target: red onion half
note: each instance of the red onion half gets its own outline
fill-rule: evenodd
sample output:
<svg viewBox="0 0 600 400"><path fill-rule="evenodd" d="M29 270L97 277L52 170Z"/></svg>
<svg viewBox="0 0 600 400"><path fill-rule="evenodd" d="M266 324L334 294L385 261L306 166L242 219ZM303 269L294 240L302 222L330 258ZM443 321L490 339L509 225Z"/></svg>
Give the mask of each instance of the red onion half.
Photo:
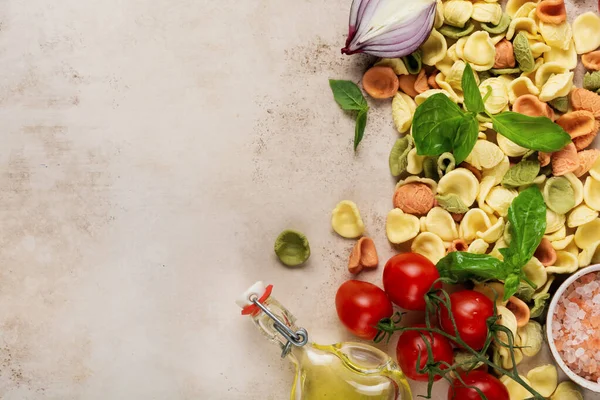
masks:
<svg viewBox="0 0 600 400"><path fill-rule="evenodd" d="M345 54L365 53L379 57L390 58L402 57L413 53L428 37L433 27L435 17L436 5L436 0L353 0L349 22L349 34L345 46L341 51Z"/></svg>

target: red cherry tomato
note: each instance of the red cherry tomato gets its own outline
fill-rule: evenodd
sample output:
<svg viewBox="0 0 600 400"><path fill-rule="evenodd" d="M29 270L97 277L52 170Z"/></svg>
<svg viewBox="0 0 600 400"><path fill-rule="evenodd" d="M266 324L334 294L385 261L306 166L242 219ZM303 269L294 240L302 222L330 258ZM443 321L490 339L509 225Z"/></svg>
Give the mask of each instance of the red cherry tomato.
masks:
<svg viewBox="0 0 600 400"><path fill-rule="evenodd" d="M375 285L368 282L354 280L350 280L343 283L338 290L335 298L337 314L340 320L352 333L361 338L368 340L372 340L378 332L376 326L380 320L391 317L393 313L393 306L383 290Z"/></svg>
<svg viewBox="0 0 600 400"><path fill-rule="evenodd" d="M456 323L458 331L462 340L468 345L476 350L481 350L485 343L488 333L488 328L486 322L489 317L493 316L494 310L492 301L484 295L478 292L470 290L464 290L450 294L451 311ZM440 327L447 333L454 336L456 335L452 322L449 317L446 307L440 306Z"/></svg>
<svg viewBox="0 0 600 400"><path fill-rule="evenodd" d="M501 381L495 377L483 371L474 370L466 374L461 374L461 377L466 386L457 379L454 380L448 390L448 400L482 400L480 395L475 389L468 387L471 386L477 387L486 396L488 400L509 400L510 397L507 389Z"/></svg>
<svg viewBox="0 0 600 400"><path fill-rule="evenodd" d="M388 261L385 266L383 274L383 284L385 291L392 302L403 308L408 310L423 311L426 307L424 296L429 290L435 281L440 277L437 269L434 264L425 257L419 254L413 253L403 253L392 257ZM434 287L441 288L441 282Z"/></svg>
<svg viewBox="0 0 600 400"><path fill-rule="evenodd" d="M408 378L419 381L428 381L428 373L419 373L417 369L417 362L420 353L420 368L425 367L428 359L428 353L426 344L421 335L422 333L431 346L434 358L433 362L443 361L452 364L453 358L453 350L450 341L438 333L432 333L424 331L403 331L399 338L396 350L398 362L399 365ZM422 324L418 324L413 327L426 327ZM439 380L442 376L436 375L434 379ZM442 366L441 369L447 369Z"/></svg>

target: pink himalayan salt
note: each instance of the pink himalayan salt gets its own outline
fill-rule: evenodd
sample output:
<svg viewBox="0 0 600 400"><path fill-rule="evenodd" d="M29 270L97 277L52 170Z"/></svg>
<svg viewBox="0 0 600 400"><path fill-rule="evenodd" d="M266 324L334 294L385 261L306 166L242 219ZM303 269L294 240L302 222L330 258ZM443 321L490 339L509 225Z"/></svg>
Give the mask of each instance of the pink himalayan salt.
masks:
<svg viewBox="0 0 600 400"><path fill-rule="evenodd" d="M553 336L556 347L563 360L572 371L590 381L600 382L600 369L598 365L600 358L600 273L591 273L583 276L573 283L564 293L558 301L555 316L556 322L553 326Z"/></svg>

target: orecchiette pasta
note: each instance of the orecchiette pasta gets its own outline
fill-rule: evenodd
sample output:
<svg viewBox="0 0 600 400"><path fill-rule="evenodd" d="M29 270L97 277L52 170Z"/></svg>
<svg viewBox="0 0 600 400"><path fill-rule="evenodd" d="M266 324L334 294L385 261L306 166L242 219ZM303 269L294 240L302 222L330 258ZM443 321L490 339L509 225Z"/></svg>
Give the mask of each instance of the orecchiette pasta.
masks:
<svg viewBox="0 0 600 400"><path fill-rule="evenodd" d="M384 66L391 67L396 75L408 75L409 73L402 59L400 58L383 58L376 62L374 66Z"/></svg>
<svg viewBox="0 0 600 400"><path fill-rule="evenodd" d="M444 94L451 100L455 103L458 103L459 100L456 95L442 89L430 89L420 94L415 97L415 102L418 106L422 104L425 100L435 94L442 93Z"/></svg>
<svg viewBox="0 0 600 400"><path fill-rule="evenodd" d="M572 234L573 235L569 235L563 239L552 242L551 243L553 249L556 250L565 250L574 240L574 235Z"/></svg>
<svg viewBox="0 0 600 400"><path fill-rule="evenodd" d="M529 1L521 5L512 17L514 18L518 18L529 17L530 13L536 9L536 4L533 2Z"/></svg>
<svg viewBox="0 0 600 400"><path fill-rule="evenodd" d="M550 24L540 21L539 25L539 29L542 36L547 44L552 47L556 47L564 50L568 49L573 36L570 24L566 21L558 25L554 24Z"/></svg>
<svg viewBox="0 0 600 400"><path fill-rule="evenodd" d="M459 228L459 237L463 238L469 243L477 238L477 232L484 232L488 230L492 225L490 220L487 214L483 210L479 209L471 209L466 213L461 222Z"/></svg>
<svg viewBox="0 0 600 400"><path fill-rule="evenodd" d="M473 9L471 18L476 21L481 22L486 22L495 25L499 25L502 15L502 7L497 3L487 3L482 1L474 2Z"/></svg>
<svg viewBox="0 0 600 400"><path fill-rule="evenodd" d="M438 184L437 191L439 195L454 194L458 195L466 206L471 206L475 200L479 189L479 182L472 172L465 168L457 168L442 177Z"/></svg>
<svg viewBox="0 0 600 400"><path fill-rule="evenodd" d="M522 6L527 3L531 1L529 0L508 0L507 4L505 9L507 14L512 17L516 16L515 15ZM537 3L539 1L536 1L532 3ZM535 4L534 5L535 8Z"/></svg>
<svg viewBox="0 0 600 400"><path fill-rule="evenodd" d="M445 20L444 15L444 4L441 0L437 0L436 3L436 13L434 23L434 28L439 30L444 24Z"/></svg>
<svg viewBox="0 0 600 400"><path fill-rule="evenodd" d="M531 95L538 96L540 92L539 88L527 77L520 77L508 83L508 90L509 100L512 105L516 100L519 97L530 94Z"/></svg>
<svg viewBox="0 0 600 400"><path fill-rule="evenodd" d="M600 181L600 157L593 165L591 169L589 171L590 176L599 181Z"/></svg>
<svg viewBox="0 0 600 400"><path fill-rule="evenodd" d="M595 210L600 211L600 181L596 180L593 176L587 176L584 187L583 195L585 203L591 208Z"/></svg>
<svg viewBox="0 0 600 400"><path fill-rule="evenodd" d="M535 41L530 39L529 44L530 48L532 52L533 57L537 59L537 58L542 56L546 52L551 50L551 47L542 42Z"/></svg>
<svg viewBox="0 0 600 400"><path fill-rule="evenodd" d="M592 221L578 227L575 234L575 243L580 249L584 249L588 248L593 244L600 241L600 219L596 219Z"/></svg>
<svg viewBox="0 0 600 400"><path fill-rule="evenodd" d="M575 206L575 199L574 190L569 180L564 177L561 176L557 177L552 177L548 179L544 187L543 193L544 199L548 207L558 214L565 214Z"/></svg>
<svg viewBox="0 0 600 400"><path fill-rule="evenodd" d="M497 133L497 140L499 148L504 152L504 154L510 157L520 157L526 154L529 150L516 144L505 137Z"/></svg>
<svg viewBox="0 0 600 400"><path fill-rule="evenodd" d="M407 156L407 167L406 169L408 173L416 175L420 174L423 170L423 165L425 157L417 154L416 148L412 148L409 152Z"/></svg>
<svg viewBox="0 0 600 400"><path fill-rule="evenodd" d="M397 92L392 101L392 118L395 126L399 133L406 133L410 128L417 105L411 97L402 92Z"/></svg>
<svg viewBox="0 0 600 400"><path fill-rule="evenodd" d="M459 237L455 222L449 212L440 207L435 207L430 210L426 217L425 224L427 232L433 233L440 237L444 241L449 242Z"/></svg>
<svg viewBox="0 0 600 400"><path fill-rule="evenodd" d="M420 230L420 225L419 218L410 214L405 214L401 209L393 209L388 213L386 223L386 232L388 239L391 243L398 244L406 242L412 239L418 235Z"/></svg>
<svg viewBox="0 0 600 400"><path fill-rule="evenodd" d="M439 260L445 256L446 250L443 242L441 238L433 233L427 232L423 232L418 235L414 240L411 246L411 251L422 255L428 258L432 263L436 264Z"/></svg>
<svg viewBox="0 0 600 400"><path fill-rule="evenodd" d="M546 211L546 218L547 224L545 233L547 234L555 232L564 227L566 221L566 217L562 214L558 214L548 208Z"/></svg>
<svg viewBox="0 0 600 400"><path fill-rule="evenodd" d="M513 19L509 26L506 36L507 40L512 40L516 33L523 31L530 33L532 35L537 35L538 31L535 21L533 19L526 17L517 18Z"/></svg>
<svg viewBox="0 0 600 400"><path fill-rule="evenodd" d="M450 0L445 3L444 9L444 13L445 23L457 27L463 27L466 23L471 17L473 13L473 3L460 0Z"/></svg>
<svg viewBox="0 0 600 400"><path fill-rule="evenodd" d="M503 161L505 157L504 153L495 143L485 140L478 140L475 144L473 149L465 161L475 168L480 170L483 169L491 169L495 167Z"/></svg>
<svg viewBox="0 0 600 400"><path fill-rule="evenodd" d="M494 210L498 215L502 216L506 216L508 213L508 209L513 200L517 197L518 193L515 189L510 189L500 186L494 186L490 191L487 196L485 200L486 204Z"/></svg>
<svg viewBox="0 0 600 400"><path fill-rule="evenodd" d="M482 171L482 175L484 179L488 176L493 178L494 182L493 186L501 183L503 178L506 173L510 168L510 162L508 156L505 156L502 161L492 168L484 168Z"/></svg>
<svg viewBox="0 0 600 400"><path fill-rule="evenodd" d="M553 273L558 274L571 273L576 271L579 267L579 263L578 258L574 255L568 252L564 251L557 251L557 259L554 265L546 268L547 273Z"/></svg>
<svg viewBox="0 0 600 400"><path fill-rule="evenodd" d="M584 267L589 265L592 263L596 263L600 262L600 241L591 244L587 247L582 250L578 255L574 255L578 258L579 267Z"/></svg>
<svg viewBox="0 0 600 400"><path fill-rule="evenodd" d="M503 111L508 104L509 100L509 97L505 80L501 78L489 78L482 82L479 87L482 96L485 96L489 90L491 90L491 94L485 102L486 110L493 114L497 114Z"/></svg>
<svg viewBox="0 0 600 400"><path fill-rule="evenodd" d="M464 45L464 50L463 52L464 60L472 64L472 68L477 71L485 71L491 69L495 62L495 46L490 37L488 32L482 31L478 31L469 36Z"/></svg>
<svg viewBox="0 0 600 400"><path fill-rule="evenodd" d="M582 203L584 199L583 195L584 187L582 181L578 178L572 173L568 173L562 176L567 179L570 183L574 191L575 206L576 206Z"/></svg>
<svg viewBox="0 0 600 400"><path fill-rule="evenodd" d="M549 101L554 99L558 97L566 96L570 91L573 86L573 82L574 72L569 72L567 73L559 74L551 76L543 86L540 93L539 98L542 101Z"/></svg>
<svg viewBox="0 0 600 400"><path fill-rule="evenodd" d="M561 64L554 62L548 62L550 63L545 63L538 68L535 75L535 83L538 88L542 88L549 78L554 75L567 73L568 69Z"/></svg>
<svg viewBox="0 0 600 400"><path fill-rule="evenodd" d="M552 242L555 241L565 239L566 235L566 227L567 226L563 225L561 227L554 232L550 234L545 235L544 237L550 241Z"/></svg>
<svg viewBox="0 0 600 400"><path fill-rule="evenodd" d="M558 372L555 366L550 364L537 367L530 370L527 375L527 378L530 382L533 389L546 398L550 397L556 389L558 384Z"/></svg>
<svg viewBox="0 0 600 400"><path fill-rule="evenodd" d="M494 243L502 237L505 227L504 219L501 216L497 221L484 232L477 232L476 235L478 238L483 240L487 243Z"/></svg>
<svg viewBox="0 0 600 400"><path fill-rule="evenodd" d="M571 41L567 49L563 49L555 47L551 47L550 50L545 52L543 58L545 63L556 63L562 66L568 70L572 70L576 68L578 61L574 43L575 42Z"/></svg>
<svg viewBox="0 0 600 400"><path fill-rule="evenodd" d="M345 238L356 238L362 235L364 232L365 227L360 215L357 205L353 202L348 200L344 200L337 204L332 213L331 225L335 232Z"/></svg>
<svg viewBox="0 0 600 400"><path fill-rule="evenodd" d="M441 61L445 58L447 50L447 43L445 37L435 29L433 29L429 37L423 44L421 47L422 53L422 61L424 64L432 66Z"/></svg>
<svg viewBox="0 0 600 400"><path fill-rule="evenodd" d="M573 38L575 43L575 47L578 54L584 54L596 50L600 45L600 16L593 12L586 12L586 13L579 15L575 20L573 24Z"/></svg>
<svg viewBox="0 0 600 400"><path fill-rule="evenodd" d="M488 251L489 245L485 240L481 239L475 239L469 246L467 251L470 253L477 254L484 254Z"/></svg>
<svg viewBox="0 0 600 400"><path fill-rule="evenodd" d="M543 286L547 282L548 278L548 274L545 267L543 265L536 257L532 257L532 259L523 267L523 271L528 279L533 283L539 288Z"/></svg>
<svg viewBox="0 0 600 400"><path fill-rule="evenodd" d="M592 221L598 217L599 212L590 208L586 204L581 204L573 209L570 213L567 219L567 226L570 228L575 228L585 224Z"/></svg>

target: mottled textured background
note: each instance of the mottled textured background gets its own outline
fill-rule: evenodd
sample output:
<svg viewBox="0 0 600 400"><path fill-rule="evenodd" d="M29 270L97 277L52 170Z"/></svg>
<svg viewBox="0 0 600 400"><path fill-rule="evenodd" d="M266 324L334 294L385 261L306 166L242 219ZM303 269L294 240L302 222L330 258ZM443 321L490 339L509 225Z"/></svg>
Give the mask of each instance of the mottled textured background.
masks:
<svg viewBox="0 0 600 400"><path fill-rule="evenodd" d="M350 1L283 0L120 0L88 1L0 0L0 119L2 126L0 153L0 398L7 400L44 399L124 399L285 400L292 380L292 369L279 358L279 350L256 332L250 321L241 317L233 299L258 278L275 284L274 295L292 310L316 342L328 343L350 338L338 323L333 304L334 292L347 277L346 262L353 243L331 233L329 212L340 199L352 199L360 206L368 235L374 238L383 261L394 253L383 232L385 216L390 207L394 182L388 172L387 155L397 135L391 123L389 102L372 102L365 139L356 155L352 149L353 121L334 104L327 82L328 77L359 80L369 58L340 56L339 49L344 40ZM311 240L312 256L306 267L288 270L277 262L272 251L273 238L285 227L303 230ZM361 278L379 283L381 269L361 274ZM436 399L445 399L445 387L439 386Z"/></svg>

